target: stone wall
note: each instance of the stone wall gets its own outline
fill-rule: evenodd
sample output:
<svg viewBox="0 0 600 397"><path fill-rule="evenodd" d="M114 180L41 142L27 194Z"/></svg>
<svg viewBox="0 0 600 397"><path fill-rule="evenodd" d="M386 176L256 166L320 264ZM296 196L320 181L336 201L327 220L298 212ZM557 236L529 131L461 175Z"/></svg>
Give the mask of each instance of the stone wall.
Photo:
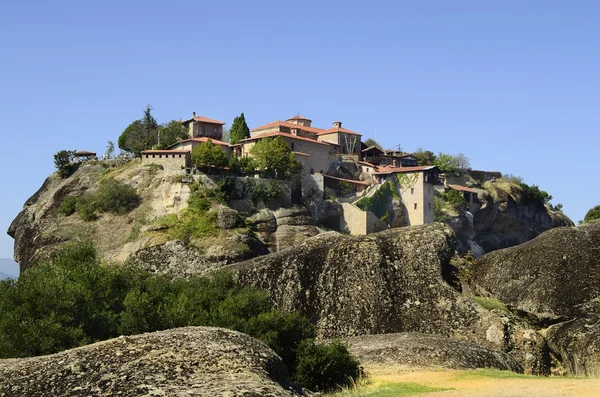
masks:
<svg viewBox="0 0 600 397"><path fill-rule="evenodd" d="M388 229L387 224L380 220L376 215L369 211L364 211L351 203L341 203L343 211L343 214L340 220L340 230L351 234L352 235L364 235Z"/></svg>
<svg viewBox="0 0 600 397"><path fill-rule="evenodd" d="M142 154L142 166L153 164L159 165L166 169L175 170L179 170L191 167L191 158L189 153L185 154L181 153L174 154Z"/></svg>

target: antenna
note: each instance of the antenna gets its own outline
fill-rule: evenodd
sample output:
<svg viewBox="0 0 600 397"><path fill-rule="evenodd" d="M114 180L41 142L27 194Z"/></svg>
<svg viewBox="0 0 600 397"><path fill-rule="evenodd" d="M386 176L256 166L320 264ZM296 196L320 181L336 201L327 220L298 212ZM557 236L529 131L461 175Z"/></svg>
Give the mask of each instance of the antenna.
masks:
<svg viewBox="0 0 600 397"><path fill-rule="evenodd" d="M376 137L375 141L379 144L378 133L378 127L376 130L376 135L375 133Z"/></svg>

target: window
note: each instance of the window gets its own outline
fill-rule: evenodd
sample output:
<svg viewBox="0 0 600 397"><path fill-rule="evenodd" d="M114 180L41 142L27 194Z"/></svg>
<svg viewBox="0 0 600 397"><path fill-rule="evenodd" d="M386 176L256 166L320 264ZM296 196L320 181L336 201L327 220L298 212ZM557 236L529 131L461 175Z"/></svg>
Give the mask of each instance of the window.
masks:
<svg viewBox="0 0 600 397"><path fill-rule="evenodd" d="M414 208L416 211L417 207L417 203L414 203Z"/></svg>
<svg viewBox="0 0 600 397"><path fill-rule="evenodd" d="M148 158L150 156L147 154L146 153L145 158Z"/></svg>
<svg viewBox="0 0 600 397"><path fill-rule="evenodd" d="M159 155L159 158L162 158L162 155Z"/></svg>
<svg viewBox="0 0 600 397"><path fill-rule="evenodd" d="M153 153L152 158L155 158L155 155Z"/></svg>
<svg viewBox="0 0 600 397"><path fill-rule="evenodd" d="M182 154L179 154L179 158L182 158Z"/></svg>
<svg viewBox="0 0 600 397"><path fill-rule="evenodd" d="M201 134L204 134L205 132L205 126L200 126L200 130Z"/></svg>
<svg viewBox="0 0 600 397"><path fill-rule="evenodd" d="M216 126L214 129L214 130L215 135L218 131L218 129Z"/></svg>
<svg viewBox="0 0 600 397"><path fill-rule="evenodd" d="M428 210L431 210L431 203L428 203Z"/></svg>
<svg viewBox="0 0 600 397"><path fill-rule="evenodd" d="M414 188L411 188L411 194L414 194ZM415 208L416 208L416 207L415 206Z"/></svg>
<svg viewBox="0 0 600 397"><path fill-rule="evenodd" d="M294 144L292 141L291 146L291 150L294 151Z"/></svg>
<svg viewBox="0 0 600 397"><path fill-rule="evenodd" d="M428 188L428 194L431 194L431 188Z"/></svg>

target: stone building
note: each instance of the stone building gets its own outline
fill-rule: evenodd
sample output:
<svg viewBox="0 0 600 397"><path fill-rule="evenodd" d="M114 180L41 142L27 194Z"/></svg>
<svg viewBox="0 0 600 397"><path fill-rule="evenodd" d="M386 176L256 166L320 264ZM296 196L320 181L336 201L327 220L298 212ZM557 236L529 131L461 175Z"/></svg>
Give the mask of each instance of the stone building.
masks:
<svg viewBox="0 0 600 397"><path fill-rule="evenodd" d="M210 140L214 145L218 145L227 157L230 157L232 153L232 148L230 144L219 140L205 137L199 137L197 138L192 138L180 141L172 145L167 148L169 150L186 150L190 152L197 146Z"/></svg>
<svg viewBox="0 0 600 397"><path fill-rule="evenodd" d="M434 184L439 183L439 169L435 166L419 166L415 167L377 167L371 174L377 183L382 183L388 180L393 180L399 182L401 200L405 208L404 218L409 226L430 223L434 221L433 217L434 213L434 194L435 196ZM368 166L362 165L363 169L369 168Z"/></svg>
<svg viewBox="0 0 600 397"><path fill-rule="evenodd" d="M190 138L205 137L218 140L222 140L223 132L223 127L226 123L222 121L212 119L202 116L196 116L196 112L193 112L192 118L180 121L184 127L188 129Z"/></svg>
<svg viewBox="0 0 600 397"><path fill-rule="evenodd" d="M141 152L142 165L146 165L155 164L171 170L179 170L191 167L191 158L189 150L147 150Z"/></svg>

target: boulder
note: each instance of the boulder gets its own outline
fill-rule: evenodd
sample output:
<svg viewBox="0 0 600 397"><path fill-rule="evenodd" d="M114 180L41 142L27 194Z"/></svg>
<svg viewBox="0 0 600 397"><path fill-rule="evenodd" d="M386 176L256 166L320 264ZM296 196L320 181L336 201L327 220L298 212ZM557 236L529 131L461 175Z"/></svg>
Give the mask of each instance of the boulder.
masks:
<svg viewBox="0 0 600 397"><path fill-rule="evenodd" d="M217 223L221 229L232 229L244 226L244 221L239 212L235 210L225 206L220 206L216 209L217 213Z"/></svg>
<svg viewBox="0 0 600 397"><path fill-rule="evenodd" d="M457 293L442 279L442 270L454 252L455 240L450 228L440 223L413 227L394 229L365 236L344 236L337 233L327 233L308 239L298 246L226 267L239 282L268 290L276 306L287 312L300 311L317 325L319 335L323 337L344 337L364 334L409 331L446 334L477 338L472 327L483 319L477 305ZM485 329L479 335L485 335Z"/></svg>
<svg viewBox="0 0 600 397"><path fill-rule="evenodd" d="M575 317L577 313L576 306L584 303L600 295L600 221L592 224L579 227L563 227L550 230L542 234L533 240L518 246L489 253L476 260L472 270L472 276L469 285L476 294L495 298L516 309L534 316L544 322L556 322Z"/></svg>
<svg viewBox="0 0 600 397"><path fill-rule="evenodd" d="M261 342L241 333L225 329L206 327L187 327L164 331L117 338L47 356L19 359L0 360L0 395L37 397L60 396L163 396L257 396L287 397L303 395L289 380L287 371L280 357Z"/></svg>
<svg viewBox="0 0 600 397"><path fill-rule="evenodd" d="M284 225L300 226L307 225L313 225L314 221L309 210L302 206L297 205L289 208L280 208L273 212L278 227Z"/></svg>
<svg viewBox="0 0 600 397"><path fill-rule="evenodd" d="M487 349L471 343L453 340L445 336L419 333L395 333L393 334L359 336L346 339L350 352L356 356L369 373L406 368L440 368L461 369L492 368L523 373L523 369L512 356L506 353Z"/></svg>
<svg viewBox="0 0 600 397"><path fill-rule="evenodd" d="M277 221L272 211L268 209L262 209L248 219L253 223L253 225L257 232L262 233L272 233L276 231L277 227Z"/></svg>

